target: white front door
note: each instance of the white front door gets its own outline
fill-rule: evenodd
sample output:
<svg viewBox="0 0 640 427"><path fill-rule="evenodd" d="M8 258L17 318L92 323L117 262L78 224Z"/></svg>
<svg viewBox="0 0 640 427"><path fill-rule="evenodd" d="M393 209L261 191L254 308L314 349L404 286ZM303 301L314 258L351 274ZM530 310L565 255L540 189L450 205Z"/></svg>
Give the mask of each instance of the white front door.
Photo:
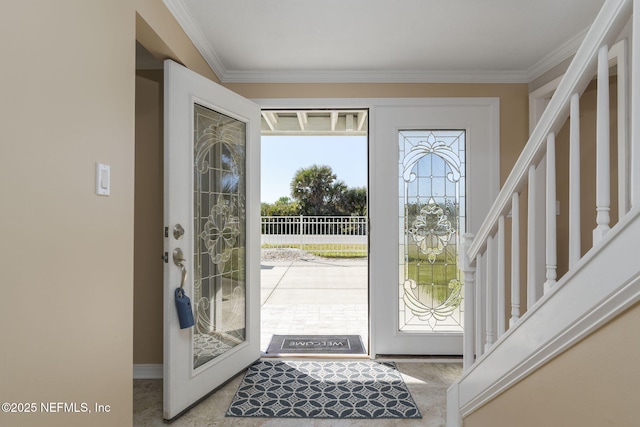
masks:
<svg viewBox="0 0 640 427"><path fill-rule="evenodd" d="M375 105L371 113L371 165L370 210L371 224L370 239L372 355L462 355L463 311L464 311L463 278L459 272L457 252L461 235L478 230L499 190L499 155L498 100L494 98L426 98L392 100Z"/></svg>
<svg viewBox="0 0 640 427"><path fill-rule="evenodd" d="M174 418L210 392L220 386L260 357L259 305L260 253L259 217L260 213L259 168L260 108L253 103L168 59L165 63L165 158L164 194L165 248L164 291L164 400L163 417L168 420ZM194 325L181 329L176 301L187 301L176 296L177 288L190 299Z"/></svg>

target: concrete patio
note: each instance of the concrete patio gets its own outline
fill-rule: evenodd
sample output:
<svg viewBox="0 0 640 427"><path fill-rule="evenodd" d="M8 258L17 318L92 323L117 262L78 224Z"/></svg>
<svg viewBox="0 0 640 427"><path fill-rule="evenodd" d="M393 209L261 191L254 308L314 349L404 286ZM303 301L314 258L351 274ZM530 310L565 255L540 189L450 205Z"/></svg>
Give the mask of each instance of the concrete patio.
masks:
<svg viewBox="0 0 640 427"><path fill-rule="evenodd" d="M265 256L264 250L261 265L261 350L265 352L273 334L285 335L320 334L339 334L360 335L368 349L368 263L366 258L344 259L332 259L315 257L304 252L285 256Z"/></svg>

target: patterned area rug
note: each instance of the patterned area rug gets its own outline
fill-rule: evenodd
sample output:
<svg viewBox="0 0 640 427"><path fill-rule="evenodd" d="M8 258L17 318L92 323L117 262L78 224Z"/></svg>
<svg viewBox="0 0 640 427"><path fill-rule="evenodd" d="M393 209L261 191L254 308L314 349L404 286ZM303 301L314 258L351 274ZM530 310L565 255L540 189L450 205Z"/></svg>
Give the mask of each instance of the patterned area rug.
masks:
<svg viewBox="0 0 640 427"><path fill-rule="evenodd" d="M194 336L194 346L193 350L194 356L194 366L200 366L231 349L232 347L213 336L206 334L196 333Z"/></svg>
<svg viewBox="0 0 640 427"><path fill-rule="evenodd" d="M328 418L422 418L418 409L400 374L394 364L380 363L369 361L265 361L260 360L249 368L226 414L227 417Z"/></svg>

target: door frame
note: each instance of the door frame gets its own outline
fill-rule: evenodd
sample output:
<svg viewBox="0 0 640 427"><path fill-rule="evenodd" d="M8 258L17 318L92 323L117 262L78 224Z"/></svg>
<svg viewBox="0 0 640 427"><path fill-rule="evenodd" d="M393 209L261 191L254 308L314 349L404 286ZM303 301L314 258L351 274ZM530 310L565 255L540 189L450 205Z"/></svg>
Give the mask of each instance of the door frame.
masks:
<svg viewBox="0 0 640 427"><path fill-rule="evenodd" d="M373 271L377 260L384 260L384 255L380 253L380 248L384 243L385 236L381 236L378 230L382 230L384 226L379 210L390 205L383 200L378 200L377 190L380 185L373 172L382 164L385 156L380 148L383 141L379 140L374 133L376 112L377 108L394 106L407 107L428 105L433 106L451 107L462 106L484 106L491 109L491 138L488 142L493 165L489 169L489 180L493 199L498 194L500 178L500 121L499 97L479 97L475 98L254 98L250 100L259 105L261 109L307 109L328 108L369 109L368 126L368 185L369 203L368 214L370 226L369 239L368 287L369 291L369 356L374 359L378 353L376 349L376 337L381 327L376 324L372 308L377 306L377 293L373 291L384 282ZM473 227L467 226L467 232L474 232ZM393 182L393 187L397 188L397 183ZM491 206L492 200L487 205ZM478 225L483 221L479 220Z"/></svg>
<svg viewBox="0 0 640 427"><path fill-rule="evenodd" d="M371 112L375 103L373 99L351 98L250 98L250 101L254 102L263 110L306 110L323 109L368 110L367 149L367 184L368 198L367 219L370 226L371 221L370 207L371 171L372 146L370 130L371 128ZM367 303L368 311L368 355L373 359L372 346L371 303L371 265L370 258L371 254L370 249L370 235L366 246L369 250L368 257L367 283L368 293L368 299Z"/></svg>

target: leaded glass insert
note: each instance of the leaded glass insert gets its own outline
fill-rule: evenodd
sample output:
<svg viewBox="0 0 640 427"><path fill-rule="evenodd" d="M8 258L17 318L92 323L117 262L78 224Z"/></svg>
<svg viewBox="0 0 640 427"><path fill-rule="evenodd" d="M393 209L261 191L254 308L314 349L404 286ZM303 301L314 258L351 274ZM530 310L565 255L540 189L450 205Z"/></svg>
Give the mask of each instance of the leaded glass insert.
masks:
<svg viewBox="0 0 640 427"><path fill-rule="evenodd" d="M221 355L246 340L246 309L245 304L246 278L246 216L245 212L246 188L246 123L194 103L194 290L193 305L196 324L193 331L194 369Z"/></svg>
<svg viewBox="0 0 640 427"><path fill-rule="evenodd" d="M399 223L401 227L399 245L399 331L411 333L438 332L462 332L462 288L457 251L460 237L465 231L465 130L400 130L399 135Z"/></svg>

